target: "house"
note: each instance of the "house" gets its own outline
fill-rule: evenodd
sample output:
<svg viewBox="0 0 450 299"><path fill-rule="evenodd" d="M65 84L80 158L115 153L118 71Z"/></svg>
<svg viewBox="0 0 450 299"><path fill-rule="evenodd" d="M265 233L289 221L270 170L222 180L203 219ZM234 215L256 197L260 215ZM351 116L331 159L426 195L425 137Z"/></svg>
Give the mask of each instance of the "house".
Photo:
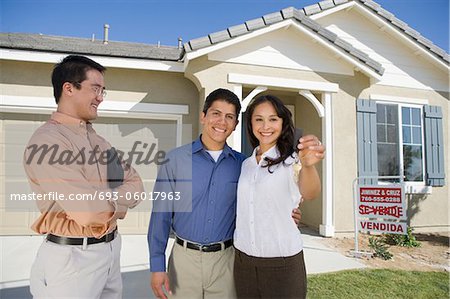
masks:
<svg viewBox="0 0 450 299"><path fill-rule="evenodd" d="M78 53L91 57L108 68L106 75L108 97L101 107L96 128L114 141L123 142L124 131L128 140L145 140L170 147L188 142L200 133L198 118L205 96L218 87L230 88L242 99L243 113L251 99L260 94L271 93L281 98L293 112L295 125L307 132L319 136L327 148L326 158L320 167L323 189L319 200L304 204L302 221L328 237L352 233L354 229L353 210L354 199L353 186L358 176L366 183L397 181L402 177L406 186L408 224L418 232L449 231L449 192L447 176L449 172L449 55L419 33L371 0L327 0L301 9L287 8L193 40L175 47L28 34L0 33L0 59L2 74L0 81L2 146L0 151L5 159L0 172L2 193L0 212L0 234L7 236L31 235L29 228L36 215L31 203L27 212L20 209L24 205L10 204L5 189L24 190L24 178L20 163L24 145L35 128L44 121L55 107L50 79L51 67L67 54ZM146 234L150 203L145 203L121 224L122 234ZM249 152L241 122L227 143L236 149ZM137 167L150 189L157 167ZM157 125L170 127L174 138L162 142L167 133L152 128ZM124 147L129 150L130 144L124 143Z"/></svg>

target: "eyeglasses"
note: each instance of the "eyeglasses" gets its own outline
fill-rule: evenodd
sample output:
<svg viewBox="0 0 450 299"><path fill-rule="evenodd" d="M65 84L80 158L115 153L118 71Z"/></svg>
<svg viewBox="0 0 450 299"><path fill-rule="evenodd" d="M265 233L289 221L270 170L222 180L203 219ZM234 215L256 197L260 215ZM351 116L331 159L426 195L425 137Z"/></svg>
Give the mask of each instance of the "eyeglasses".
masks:
<svg viewBox="0 0 450 299"><path fill-rule="evenodd" d="M107 94L106 90L105 89L100 87L100 86L95 85L91 85L90 87L97 97L102 96L100 97L105 98ZM70 82L78 89L80 89L82 85L80 82Z"/></svg>
<svg viewBox="0 0 450 299"><path fill-rule="evenodd" d="M106 90L98 86L91 86L91 88L94 92L96 95L97 96L102 96L100 97L105 98L107 94Z"/></svg>

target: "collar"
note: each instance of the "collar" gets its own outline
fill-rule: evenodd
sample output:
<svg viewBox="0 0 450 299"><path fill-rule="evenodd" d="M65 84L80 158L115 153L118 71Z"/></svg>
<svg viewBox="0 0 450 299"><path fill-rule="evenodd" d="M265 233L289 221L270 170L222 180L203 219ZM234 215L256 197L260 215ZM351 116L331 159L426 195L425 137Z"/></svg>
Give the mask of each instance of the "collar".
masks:
<svg viewBox="0 0 450 299"><path fill-rule="evenodd" d="M261 155L260 163L257 162L256 156L257 152L260 148L260 146L258 146L254 149L252 154L252 158L257 165L263 163L267 164L267 161L265 161L265 158L268 157L272 159L275 159L279 157L280 155L280 153L278 149L276 143L275 145Z"/></svg>
<svg viewBox="0 0 450 299"><path fill-rule="evenodd" d="M75 133L81 133L85 134L87 132L85 131L93 132L92 123L83 121L83 120L76 118L73 117L69 115L57 111L52 113L50 120L56 122L56 123L64 125Z"/></svg>
<svg viewBox="0 0 450 299"><path fill-rule="evenodd" d="M261 155L261 160L262 160L266 157L268 157L272 159L276 159L276 158L280 157L280 153L276 144L275 145ZM256 159L256 154L257 152L260 148L260 146L257 146L254 150L252 156L254 156Z"/></svg>
<svg viewBox="0 0 450 299"><path fill-rule="evenodd" d="M206 150L201 140L201 134L197 139L193 141L192 146L192 153L196 153L202 150ZM231 156L235 159L237 159L235 152L225 143L223 150L223 154L226 156Z"/></svg>

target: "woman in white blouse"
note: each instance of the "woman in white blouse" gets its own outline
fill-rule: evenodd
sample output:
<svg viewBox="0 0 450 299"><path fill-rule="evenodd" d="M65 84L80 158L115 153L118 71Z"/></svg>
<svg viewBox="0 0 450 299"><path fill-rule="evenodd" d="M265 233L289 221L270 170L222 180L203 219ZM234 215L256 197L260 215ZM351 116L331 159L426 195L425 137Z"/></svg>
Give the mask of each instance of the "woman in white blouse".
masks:
<svg viewBox="0 0 450 299"><path fill-rule="evenodd" d="M252 155L243 162L238 185L236 229L234 235L234 244L236 251L234 269L234 276L238 298L306 298L306 274L303 255L303 244L300 232L290 217L292 209L298 206L301 200L311 200L319 195L321 187L320 180L315 165L323 159L325 148L314 135L301 137L298 154L294 149L294 128L290 111L276 96L266 95L254 100L247 109L247 128L251 143L255 148Z"/></svg>

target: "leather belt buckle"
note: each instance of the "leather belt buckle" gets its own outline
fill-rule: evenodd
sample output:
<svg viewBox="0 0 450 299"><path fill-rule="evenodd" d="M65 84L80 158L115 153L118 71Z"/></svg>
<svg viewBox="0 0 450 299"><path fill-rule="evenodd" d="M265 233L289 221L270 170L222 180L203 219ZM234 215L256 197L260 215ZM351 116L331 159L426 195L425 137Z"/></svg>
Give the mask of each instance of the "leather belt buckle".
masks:
<svg viewBox="0 0 450 299"><path fill-rule="evenodd" d="M88 247L86 246L89 245L101 243L107 243L113 241L117 235L117 227L114 231L106 235L99 239L91 237L83 237L79 238L67 237L50 234L47 235L46 240L47 240L54 243L62 245L69 245L82 246L84 250Z"/></svg>
<svg viewBox="0 0 450 299"><path fill-rule="evenodd" d="M114 231L110 233L105 236L105 241L103 241L107 243L113 241L115 237L116 233L116 230L114 230Z"/></svg>
<svg viewBox="0 0 450 299"><path fill-rule="evenodd" d="M176 237L176 243L184 247L202 252L215 252L223 250L231 246L233 243L232 239L223 242L208 244L199 244L190 242L182 239L177 236Z"/></svg>

